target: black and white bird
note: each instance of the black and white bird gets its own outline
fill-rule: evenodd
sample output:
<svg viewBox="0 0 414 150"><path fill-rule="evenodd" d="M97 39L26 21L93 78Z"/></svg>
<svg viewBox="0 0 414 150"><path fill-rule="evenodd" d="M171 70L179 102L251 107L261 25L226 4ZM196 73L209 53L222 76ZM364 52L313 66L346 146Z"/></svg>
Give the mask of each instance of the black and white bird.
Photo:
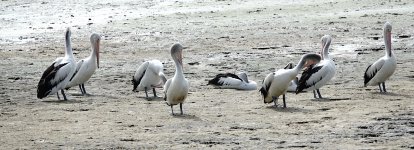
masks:
<svg viewBox="0 0 414 150"><path fill-rule="evenodd" d="M364 77L364 86L371 86L378 85L380 90L380 92L387 92L385 86L385 81L391 76L392 76L396 69L396 59L394 54L391 48L391 35L392 27L390 23L386 22L384 25L384 32L385 52L385 56L382 57L372 64L368 66L365 72Z"/></svg>
<svg viewBox="0 0 414 150"><path fill-rule="evenodd" d="M329 52L328 54L330 43L331 45L331 36L327 35L326 35L321 38L322 44L322 51L321 53L322 61L321 61L315 65L312 65L306 69L304 71L301 76L296 90L296 94L305 90L308 91L313 90L314 96L314 98L321 99L322 97L319 90L322 86L326 85L335 75L336 69L335 64L331 58L329 56Z"/></svg>
<svg viewBox="0 0 414 150"><path fill-rule="evenodd" d="M321 60L321 56L317 54L307 54L303 55L298 64L298 65L291 69L280 69L273 73L268 74L266 78L265 78L263 82L262 87L259 91L260 91L263 97L264 101L264 103L269 103L274 102L276 108L277 106L277 100L280 95L283 95L283 107L286 108L285 95L286 92L292 80L295 79L298 74L306 64L316 63L320 61Z"/></svg>
<svg viewBox="0 0 414 150"><path fill-rule="evenodd" d="M175 69L176 67L175 73L173 78L167 80L167 81L164 86L164 90L165 96L164 98L169 106L171 107L172 115L174 115L173 109L173 105L174 105L180 104L180 106L181 115L183 115L183 111L182 106L184 101L187 97L189 89L189 84L183 73L183 65L182 60L183 56L182 53L183 49L182 45L177 43L172 46L171 51L171 55L175 63Z"/></svg>
<svg viewBox="0 0 414 150"><path fill-rule="evenodd" d="M66 56L57 58L43 73L41 78L38 84L37 91L37 96L40 100L41 99L49 95L57 93L57 96L60 101L60 98L58 92L60 90L64 98L64 100L68 100L64 92L64 90L70 79L74 73L76 68L76 64L74 58L71 46L71 42L70 38L71 34L70 28L67 28L66 32L65 33L65 55Z"/></svg>
<svg viewBox="0 0 414 150"><path fill-rule="evenodd" d="M66 87L66 89L73 87L78 85L82 95L89 95L86 91L85 87L84 85L86 81L88 81L95 72L98 67L99 69L99 57L100 45L100 41L101 39L99 34L93 33L90 37L90 41L92 46L90 55L86 58L78 61L76 64L76 70Z"/></svg>
<svg viewBox="0 0 414 150"><path fill-rule="evenodd" d="M166 81L166 79L163 72L163 64L158 60L149 60L151 61L146 61L142 64L139 67L136 71L134 76L132 80L133 84L133 91L137 92L140 91L144 91L146 95L147 100L148 99L148 95L147 91L151 89L153 90L154 97L157 97L155 88L162 87L163 85Z"/></svg>
<svg viewBox="0 0 414 150"><path fill-rule="evenodd" d="M247 74L244 72L242 72L237 74L230 73L220 74L216 75L216 77L208 81L208 85L212 85L217 88L229 89L248 90L256 90L257 88L257 84L255 81L249 80L248 79Z"/></svg>

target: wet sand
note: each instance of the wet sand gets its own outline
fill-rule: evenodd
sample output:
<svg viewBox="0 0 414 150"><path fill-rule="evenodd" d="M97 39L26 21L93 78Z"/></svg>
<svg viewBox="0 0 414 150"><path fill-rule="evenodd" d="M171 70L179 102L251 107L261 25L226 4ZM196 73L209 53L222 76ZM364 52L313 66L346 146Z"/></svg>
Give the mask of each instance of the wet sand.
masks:
<svg viewBox="0 0 414 150"><path fill-rule="evenodd" d="M409 1L362 1L342 0L338 2L290 0L275 1L271 0L260 1L242 0L194 1L190 0L174 1L148 1L142 2L129 0L85 3L60 1L22 1L4 0L0 9L0 70L2 75L0 83L0 141L1 149L109 149L166 148L261 149L287 148L292 149L414 149L414 134L413 69L414 50L414 3ZM272 104L264 104L259 92L216 89L205 84L218 73L246 71L251 79L260 85L266 75L285 66L289 62L297 63L302 54L320 51L320 37L329 33L333 38L330 53L336 63L337 71L332 81L320 89L324 100L315 100L312 93L287 94L287 108L274 108ZM36 88L42 73L56 58L64 55L64 31L67 26L72 28L72 45L76 59L87 57L90 53L89 36L93 31L102 35L100 67L85 85L86 90L94 96L81 97L78 87L68 90L70 101L58 101L55 95L42 99L36 99ZM168 49L177 41L184 46L184 70L186 78L190 81L190 93L184 104L184 116L172 116L171 111L162 98L147 101L143 92L133 93L131 79L140 64L146 60L157 59L164 63L164 72L168 78L172 78L175 68ZM388 94L380 94L377 86L363 87L363 73L368 65L384 55L382 27L386 20L393 25L392 46L397 59L397 71L386 83ZM158 95L162 96L162 89L157 89ZM179 107L175 106L175 112L179 112Z"/></svg>

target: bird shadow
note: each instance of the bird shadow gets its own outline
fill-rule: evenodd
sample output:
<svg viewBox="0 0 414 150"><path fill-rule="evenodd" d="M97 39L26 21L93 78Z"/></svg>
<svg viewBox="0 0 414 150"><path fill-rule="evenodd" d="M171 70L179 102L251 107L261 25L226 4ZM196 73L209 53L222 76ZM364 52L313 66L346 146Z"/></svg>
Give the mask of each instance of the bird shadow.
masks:
<svg viewBox="0 0 414 150"><path fill-rule="evenodd" d="M194 115L184 114L183 115L179 114L171 114L171 116L175 117L173 118L186 119L198 121L200 121L202 120L198 117Z"/></svg>
<svg viewBox="0 0 414 150"><path fill-rule="evenodd" d="M372 92L372 94L386 95L393 96L401 96L405 97L410 98L411 96L403 94L396 93L392 92Z"/></svg>
<svg viewBox="0 0 414 150"><path fill-rule="evenodd" d="M159 96L155 97L148 97L148 98L144 96L137 96L137 98L144 99L148 101L164 101L164 97L157 97Z"/></svg>
<svg viewBox="0 0 414 150"><path fill-rule="evenodd" d="M347 100L351 100L351 98L313 98L315 99L311 99L311 101L320 102L329 102L338 101Z"/></svg>
<svg viewBox="0 0 414 150"><path fill-rule="evenodd" d="M272 106L268 106L265 108L280 112L305 112L309 111L309 110L301 108L291 107L287 107L285 108L282 106L275 107L274 105Z"/></svg>
<svg viewBox="0 0 414 150"><path fill-rule="evenodd" d="M63 104L69 104L78 103L82 103L82 101L78 100L43 100L45 101L40 101L46 103Z"/></svg>

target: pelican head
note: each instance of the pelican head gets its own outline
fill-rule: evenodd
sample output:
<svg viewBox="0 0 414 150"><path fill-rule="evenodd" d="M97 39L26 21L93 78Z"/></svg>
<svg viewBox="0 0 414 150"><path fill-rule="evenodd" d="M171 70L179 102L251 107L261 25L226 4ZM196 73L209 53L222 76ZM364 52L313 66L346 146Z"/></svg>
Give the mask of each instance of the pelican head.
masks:
<svg viewBox="0 0 414 150"><path fill-rule="evenodd" d="M70 42L71 32L70 28L69 26L66 30L65 35L65 43L66 47L65 45L66 49L66 52L71 51L71 40Z"/></svg>
<svg viewBox="0 0 414 150"><path fill-rule="evenodd" d="M92 47L97 59L96 58L97 62L97 66L99 69L99 55L100 45L100 41L101 39L99 34L93 33L90 37L90 42L91 40Z"/></svg>
<svg viewBox="0 0 414 150"><path fill-rule="evenodd" d="M285 69L292 69L293 67L293 63L289 62L284 68Z"/></svg>
<svg viewBox="0 0 414 150"><path fill-rule="evenodd" d="M392 55L391 50L391 35L392 27L390 23L388 22L387 21L384 25L384 38L386 49L386 51L390 57Z"/></svg>
<svg viewBox="0 0 414 150"><path fill-rule="evenodd" d="M181 67L183 66L182 59L183 58L182 53L183 48L181 44L177 43L173 45L171 49L171 55L173 59L181 65Z"/></svg>
<svg viewBox="0 0 414 150"><path fill-rule="evenodd" d="M242 73L238 73L237 76L243 80L244 82L249 83L249 81L246 73L244 72L240 72Z"/></svg>
<svg viewBox="0 0 414 150"><path fill-rule="evenodd" d="M328 50L331 43L331 39L332 39L330 35L324 35L321 39L322 48L321 51L321 55L323 60L325 58L323 57L328 57Z"/></svg>

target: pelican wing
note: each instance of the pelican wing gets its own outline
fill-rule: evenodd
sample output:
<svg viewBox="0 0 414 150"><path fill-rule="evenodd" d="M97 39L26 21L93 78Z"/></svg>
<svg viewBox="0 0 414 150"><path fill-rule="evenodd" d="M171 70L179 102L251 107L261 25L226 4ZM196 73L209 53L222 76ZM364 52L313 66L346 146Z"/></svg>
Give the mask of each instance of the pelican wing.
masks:
<svg viewBox="0 0 414 150"><path fill-rule="evenodd" d="M149 64L149 62L147 61L145 62L139 66L139 67L135 73L135 75L134 75L132 80L134 87L133 85L133 90L135 90L137 88L145 74Z"/></svg>
<svg viewBox="0 0 414 150"><path fill-rule="evenodd" d="M225 73L227 74L220 74L216 75L216 77L209 81L208 84L208 85L223 86L233 85L238 83L243 82L243 79L242 79L238 76L234 74L230 73Z"/></svg>
<svg viewBox="0 0 414 150"><path fill-rule="evenodd" d="M379 60L368 66L364 74L364 83L365 87L366 85L377 73L383 66L385 62L385 60L381 59L379 59Z"/></svg>
<svg viewBox="0 0 414 150"><path fill-rule="evenodd" d="M165 93L164 99L166 102L167 98L167 92L171 83L172 79L168 79L164 85L163 90L164 88L164 95Z"/></svg>
<svg viewBox="0 0 414 150"><path fill-rule="evenodd" d="M274 78L275 73L271 73L267 75L267 76L264 80L262 84L262 88L259 90L263 96L265 100L268 95L268 92Z"/></svg>
<svg viewBox="0 0 414 150"><path fill-rule="evenodd" d="M72 80L77 74L84 62L83 58L82 60L78 61L76 65L76 69L75 72L72 76L69 81L73 81Z"/></svg>
<svg viewBox="0 0 414 150"><path fill-rule="evenodd" d="M297 89L296 90L296 94L303 91L303 90L308 88L314 85L318 82L323 79L326 74L323 73L323 71L319 71L325 66L316 66L316 68L313 64L303 71L302 75L299 80L298 83Z"/></svg>
<svg viewBox="0 0 414 150"><path fill-rule="evenodd" d="M70 69L66 69L68 63L58 64L55 62L46 69L42 75L42 76L38 84L37 95L37 97L41 99L42 98L46 97L51 91L53 87L54 87L67 77L70 71Z"/></svg>

